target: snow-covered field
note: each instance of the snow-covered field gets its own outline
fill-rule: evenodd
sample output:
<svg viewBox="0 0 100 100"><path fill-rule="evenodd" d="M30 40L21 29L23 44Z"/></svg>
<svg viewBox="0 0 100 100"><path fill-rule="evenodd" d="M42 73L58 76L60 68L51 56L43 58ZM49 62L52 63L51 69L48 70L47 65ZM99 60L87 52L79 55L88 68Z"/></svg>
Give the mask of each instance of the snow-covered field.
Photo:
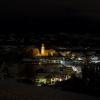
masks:
<svg viewBox="0 0 100 100"><path fill-rule="evenodd" d="M66 92L55 89L50 88L46 87L39 87L25 84L21 83L17 83L15 80L9 79L5 79L7 80L0 80L0 100L99 100L100 98L96 98L94 97L81 94L74 93L70 92Z"/></svg>

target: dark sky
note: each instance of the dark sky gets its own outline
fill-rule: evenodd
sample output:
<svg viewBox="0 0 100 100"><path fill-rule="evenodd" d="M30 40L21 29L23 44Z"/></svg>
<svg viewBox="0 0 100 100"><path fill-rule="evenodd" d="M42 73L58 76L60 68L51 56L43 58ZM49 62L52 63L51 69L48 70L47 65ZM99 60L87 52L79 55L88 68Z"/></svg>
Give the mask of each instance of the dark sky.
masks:
<svg viewBox="0 0 100 100"><path fill-rule="evenodd" d="M15 0L17 1L11 0L1 0L0 3L0 25L2 25L1 29L3 29L7 28L7 30L18 30L22 29L23 30L27 28L27 32L29 30L37 29L36 30L39 28L40 30L44 28L45 29L44 27L49 30L52 28L52 29L56 29L61 28L60 32L61 31L66 30L66 27L69 31L73 29L76 30L81 29L79 30L91 31L91 29L94 31L98 32L99 30L100 12L100 1L98 0Z"/></svg>
<svg viewBox="0 0 100 100"><path fill-rule="evenodd" d="M100 1L98 0L15 0L17 1L13 0L1 0L0 3L0 13L2 13L4 15L15 15L13 14L17 15L20 14L28 16L47 16L52 15L52 16L56 15L56 16L60 15L58 16L76 15L77 17L77 15L81 16L79 15L86 16L90 16L95 18L99 18L100 16Z"/></svg>

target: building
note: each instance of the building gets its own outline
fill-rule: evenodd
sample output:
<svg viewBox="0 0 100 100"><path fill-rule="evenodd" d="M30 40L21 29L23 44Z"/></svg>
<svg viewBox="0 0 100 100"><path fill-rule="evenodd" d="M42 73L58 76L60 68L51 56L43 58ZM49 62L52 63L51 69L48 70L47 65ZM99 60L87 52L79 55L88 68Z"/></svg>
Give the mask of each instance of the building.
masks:
<svg viewBox="0 0 100 100"><path fill-rule="evenodd" d="M37 48L33 48L33 54L32 52L33 56L52 56L57 53L56 52L56 51L52 49L48 50L45 49L45 45L43 43L41 46L41 50L40 50Z"/></svg>

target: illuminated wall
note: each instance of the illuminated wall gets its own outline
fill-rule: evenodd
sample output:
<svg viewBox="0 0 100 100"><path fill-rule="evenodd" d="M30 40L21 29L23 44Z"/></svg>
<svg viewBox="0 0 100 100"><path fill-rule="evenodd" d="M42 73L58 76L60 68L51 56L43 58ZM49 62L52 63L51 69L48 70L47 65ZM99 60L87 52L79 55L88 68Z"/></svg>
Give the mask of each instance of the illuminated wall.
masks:
<svg viewBox="0 0 100 100"><path fill-rule="evenodd" d="M40 53L38 48L34 48L33 51L32 55L33 53L33 56L40 56Z"/></svg>

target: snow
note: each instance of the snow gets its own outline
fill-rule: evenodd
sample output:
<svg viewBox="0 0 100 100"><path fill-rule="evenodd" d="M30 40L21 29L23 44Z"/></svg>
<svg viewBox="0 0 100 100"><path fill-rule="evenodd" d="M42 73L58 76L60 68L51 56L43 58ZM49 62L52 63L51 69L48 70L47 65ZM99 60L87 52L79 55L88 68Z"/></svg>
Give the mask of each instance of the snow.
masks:
<svg viewBox="0 0 100 100"><path fill-rule="evenodd" d="M25 84L21 83L17 83L16 80L8 79L4 79L6 80L0 80L0 100L99 100L99 98L96 98L94 97L81 94L74 93L70 92L65 92L57 89L53 89L48 87L39 87Z"/></svg>

